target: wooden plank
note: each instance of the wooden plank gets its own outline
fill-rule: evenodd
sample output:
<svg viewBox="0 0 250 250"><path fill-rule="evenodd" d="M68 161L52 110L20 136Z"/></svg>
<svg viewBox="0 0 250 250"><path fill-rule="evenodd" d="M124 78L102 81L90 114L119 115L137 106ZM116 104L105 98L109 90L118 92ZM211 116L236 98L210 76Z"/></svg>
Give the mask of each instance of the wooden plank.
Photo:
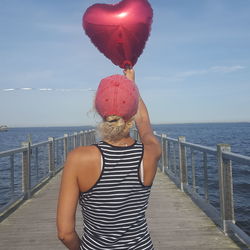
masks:
<svg viewBox="0 0 250 250"><path fill-rule="evenodd" d="M203 249L239 249L234 243L221 232L216 227L202 211L192 203L191 199L175 187L175 186L165 175L158 173L152 190L149 208L147 214L149 227L156 250L177 249L190 249L194 250ZM10 216L0 224L0 249L11 250L23 249L28 250L39 250L50 249L57 250L65 248L57 238L56 231L56 210L58 191L61 175L62 174L58 174L42 189ZM81 236L82 228L82 220L80 212L78 208L77 219L77 231Z"/></svg>
<svg viewBox="0 0 250 250"><path fill-rule="evenodd" d="M197 207L187 195L176 188L175 184L165 175L158 172L155 182L152 189L148 212L147 213L148 223L155 249L156 250L161 250L172 249L170 250L181 249L203 250L210 249L240 249L232 240L225 236L203 212Z"/></svg>

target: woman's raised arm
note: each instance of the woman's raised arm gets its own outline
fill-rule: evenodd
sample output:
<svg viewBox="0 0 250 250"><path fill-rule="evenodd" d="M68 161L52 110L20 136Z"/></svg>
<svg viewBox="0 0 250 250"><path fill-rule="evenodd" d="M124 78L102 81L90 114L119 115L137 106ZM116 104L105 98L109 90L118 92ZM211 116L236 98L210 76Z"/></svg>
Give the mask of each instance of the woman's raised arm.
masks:
<svg viewBox="0 0 250 250"><path fill-rule="evenodd" d="M141 97L140 96L139 101L138 110L135 119L136 126L138 130L140 137L141 141L144 145L145 147L150 149L151 155L157 160L158 160L161 154L161 146L159 142L155 136L152 129L148 112L146 106ZM126 69L128 70L124 70L124 73L129 80L135 81L135 73L133 69Z"/></svg>

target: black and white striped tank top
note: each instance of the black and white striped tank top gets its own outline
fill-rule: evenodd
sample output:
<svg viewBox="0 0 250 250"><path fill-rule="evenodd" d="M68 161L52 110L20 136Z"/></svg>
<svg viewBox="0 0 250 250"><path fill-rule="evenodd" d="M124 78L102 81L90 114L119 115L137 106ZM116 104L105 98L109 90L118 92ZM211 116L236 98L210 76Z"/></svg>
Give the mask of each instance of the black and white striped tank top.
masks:
<svg viewBox="0 0 250 250"><path fill-rule="evenodd" d="M150 186L144 186L140 178L139 170L143 155L143 144L136 142L130 146L126 147L114 146L102 141L97 145L102 155L102 159L103 163L101 175L97 182L89 191L80 193L79 202L82 209L84 224L84 233L81 242L80 250L153 250L153 246L147 226L145 215L151 188Z"/></svg>

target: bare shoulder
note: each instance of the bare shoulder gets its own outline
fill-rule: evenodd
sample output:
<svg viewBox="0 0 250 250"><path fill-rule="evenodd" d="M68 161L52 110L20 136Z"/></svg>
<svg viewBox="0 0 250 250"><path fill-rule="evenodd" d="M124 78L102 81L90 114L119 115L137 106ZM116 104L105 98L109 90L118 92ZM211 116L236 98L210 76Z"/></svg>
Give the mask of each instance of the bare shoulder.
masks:
<svg viewBox="0 0 250 250"><path fill-rule="evenodd" d="M99 152L98 148L95 146L82 146L76 148L70 152L68 153L65 166L69 165L72 167L84 166L85 165L95 160Z"/></svg>

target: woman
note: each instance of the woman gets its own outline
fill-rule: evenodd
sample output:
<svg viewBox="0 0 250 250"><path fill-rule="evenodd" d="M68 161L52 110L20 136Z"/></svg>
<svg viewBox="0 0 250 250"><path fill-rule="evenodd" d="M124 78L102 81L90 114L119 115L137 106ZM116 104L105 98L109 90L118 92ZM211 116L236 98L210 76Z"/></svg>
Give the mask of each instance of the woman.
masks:
<svg viewBox="0 0 250 250"><path fill-rule="evenodd" d="M133 68L124 71L125 76L104 78L98 88L95 100L96 109L103 119L99 129L103 140L96 145L80 147L69 153L64 167L58 201L57 220L58 237L68 249L75 250L83 249L106 250L112 249L153 250L153 245L147 227L145 216L150 190L155 176L158 160L161 154L161 147L152 130L146 106L140 97L136 86L134 82L135 76ZM75 230L75 216L78 200L81 206L84 220L84 236L80 239ZM130 137L129 130L133 124L134 120L140 136L141 144Z"/></svg>

